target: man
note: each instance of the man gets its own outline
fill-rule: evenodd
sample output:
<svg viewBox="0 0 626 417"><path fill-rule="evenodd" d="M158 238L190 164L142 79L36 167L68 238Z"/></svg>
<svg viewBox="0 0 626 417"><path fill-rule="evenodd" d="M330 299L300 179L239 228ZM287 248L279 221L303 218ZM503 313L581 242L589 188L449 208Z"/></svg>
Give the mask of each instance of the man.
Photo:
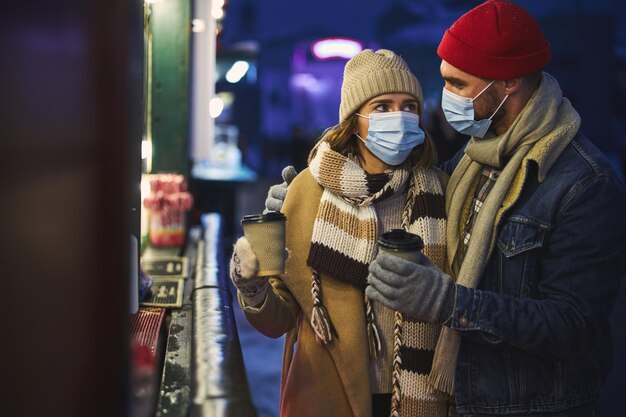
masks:
<svg viewBox="0 0 626 417"><path fill-rule="evenodd" d="M446 192L448 272L433 266L425 256L419 265L381 252L371 264L367 296L418 320L445 324L434 355L431 385L454 396L460 416L512 415L566 417L595 416L598 394L611 366L611 339L608 318L626 268L626 204L624 190L606 158L581 132L579 115L562 93L557 81L542 70L550 61L550 50L538 24L523 8L508 1L489 0L460 17L445 33L438 48L443 79L442 108L449 123L460 132L472 136L465 148L443 167L452 176Z"/></svg>

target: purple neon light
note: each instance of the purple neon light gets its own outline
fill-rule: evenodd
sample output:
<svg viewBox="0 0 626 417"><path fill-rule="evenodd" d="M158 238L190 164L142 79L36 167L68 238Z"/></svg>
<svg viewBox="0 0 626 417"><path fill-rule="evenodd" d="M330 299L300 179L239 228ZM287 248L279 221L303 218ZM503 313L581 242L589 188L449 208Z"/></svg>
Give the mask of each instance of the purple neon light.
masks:
<svg viewBox="0 0 626 417"><path fill-rule="evenodd" d="M313 42L311 49L314 56L318 60L341 59L349 59L362 51L363 45L359 42L353 39L345 38L327 38Z"/></svg>

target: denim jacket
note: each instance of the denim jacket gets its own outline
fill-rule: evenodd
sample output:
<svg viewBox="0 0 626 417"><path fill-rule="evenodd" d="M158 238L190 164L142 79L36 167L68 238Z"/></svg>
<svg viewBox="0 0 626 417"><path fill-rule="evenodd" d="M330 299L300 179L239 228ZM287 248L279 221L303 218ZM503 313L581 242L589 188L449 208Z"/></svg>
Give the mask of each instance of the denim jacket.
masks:
<svg viewBox="0 0 626 417"><path fill-rule="evenodd" d="M519 414L531 416L549 413L571 417L593 415L582 411L595 401L611 367L611 337L608 319L626 269L626 199L623 186L601 152L580 132L564 150L543 180L539 183L537 164L531 160L524 168L528 170L518 202L501 218L496 230L496 242L477 289L458 286L456 304L449 326L463 335L455 376L455 392L459 416L471 416ZM463 155L463 148L454 158L442 166L450 175Z"/></svg>

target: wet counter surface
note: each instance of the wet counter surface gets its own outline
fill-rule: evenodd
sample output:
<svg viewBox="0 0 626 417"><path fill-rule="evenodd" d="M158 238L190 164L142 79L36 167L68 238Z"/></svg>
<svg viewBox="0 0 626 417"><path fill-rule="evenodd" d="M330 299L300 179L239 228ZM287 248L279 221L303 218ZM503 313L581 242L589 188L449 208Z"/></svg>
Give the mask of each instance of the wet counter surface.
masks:
<svg viewBox="0 0 626 417"><path fill-rule="evenodd" d="M221 217L215 213L203 217L204 228L196 226L190 230L187 248L184 255L189 258L190 273L185 285L182 307L171 312L161 385L156 415L160 417L170 416L235 417L253 417L257 415L252 403L232 305L233 301L229 289L220 241Z"/></svg>

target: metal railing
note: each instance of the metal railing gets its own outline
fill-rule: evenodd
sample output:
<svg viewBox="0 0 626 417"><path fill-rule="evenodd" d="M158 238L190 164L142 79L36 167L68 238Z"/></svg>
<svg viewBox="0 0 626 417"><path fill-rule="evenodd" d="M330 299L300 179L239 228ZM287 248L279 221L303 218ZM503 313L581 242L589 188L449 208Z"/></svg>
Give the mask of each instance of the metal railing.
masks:
<svg viewBox="0 0 626 417"><path fill-rule="evenodd" d="M256 415L251 398L233 310L233 301L228 286L227 268L224 263L223 245L221 239L221 220L218 214L211 213L203 217L204 235L198 242L196 270L192 295L193 317L192 355L191 416L252 417Z"/></svg>

